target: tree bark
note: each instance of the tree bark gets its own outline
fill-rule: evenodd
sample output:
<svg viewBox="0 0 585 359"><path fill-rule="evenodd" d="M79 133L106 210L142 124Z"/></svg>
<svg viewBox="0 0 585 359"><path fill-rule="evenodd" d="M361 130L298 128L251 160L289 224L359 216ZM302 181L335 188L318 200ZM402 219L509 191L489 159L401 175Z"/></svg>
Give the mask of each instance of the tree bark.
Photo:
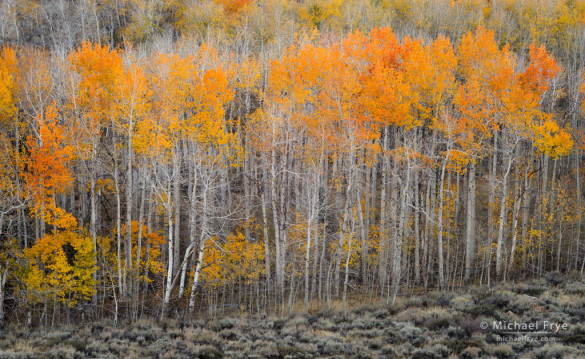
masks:
<svg viewBox="0 0 585 359"><path fill-rule="evenodd" d="M8 267L6 264L3 268L1 264L0 267L0 331L3 330L4 326L4 320L5 314L4 309L5 287L8 275Z"/></svg>
<svg viewBox="0 0 585 359"><path fill-rule="evenodd" d="M195 299L197 291L202 265L205 249L205 240L207 236L208 217L207 214L207 189L205 189L203 195L203 204L202 223L197 262L197 264L194 275L189 302L189 312L190 314L194 313L195 303Z"/></svg>
<svg viewBox="0 0 585 359"><path fill-rule="evenodd" d="M507 182L508 177L511 167L512 162L510 153L507 157L507 166L506 171L502 180L502 196L500 204L499 224L497 244L496 251L496 276L499 280L501 278L502 266L502 257L501 259L502 251L504 230L506 209L506 204L508 187Z"/></svg>
<svg viewBox="0 0 585 359"><path fill-rule="evenodd" d="M475 179L476 175L476 164L472 161L469 168L468 177L467 206L466 221L466 245L465 268L465 282L468 283L471 277L471 272L473 261L475 254L475 227L476 205L475 201L476 193L476 183Z"/></svg>
<svg viewBox="0 0 585 359"><path fill-rule="evenodd" d="M447 154L443 162L441 170L440 185L439 197L438 230L438 253L439 275L439 286L441 290L445 289L444 269L443 246L443 214L444 192L444 184L446 165L449 159L450 149L447 149Z"/></svg>

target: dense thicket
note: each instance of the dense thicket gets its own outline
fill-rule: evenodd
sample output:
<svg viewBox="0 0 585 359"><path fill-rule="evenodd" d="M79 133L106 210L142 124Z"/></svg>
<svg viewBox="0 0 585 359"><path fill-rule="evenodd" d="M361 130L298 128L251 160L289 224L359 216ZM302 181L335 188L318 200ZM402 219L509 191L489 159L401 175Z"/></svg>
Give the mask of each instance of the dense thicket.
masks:
<svg viewBox="0 0 585 359"><path fill-rule="evenodd" d="M0 245L0 325L6 312L10 320L46 323L65 318L162 316L237 308L251 311L290 310L297 300L307 308L314 303L346 302L348 296L393 302L399 294L434 287L444 290L468 283L481 284L543 276L548 272L584 271L585 253L582 243L582 104L585 5L578 1L457 1L354 1L317 2L243 1L204 2L3 2L2 36L6 42L0 53Z"/></svg>

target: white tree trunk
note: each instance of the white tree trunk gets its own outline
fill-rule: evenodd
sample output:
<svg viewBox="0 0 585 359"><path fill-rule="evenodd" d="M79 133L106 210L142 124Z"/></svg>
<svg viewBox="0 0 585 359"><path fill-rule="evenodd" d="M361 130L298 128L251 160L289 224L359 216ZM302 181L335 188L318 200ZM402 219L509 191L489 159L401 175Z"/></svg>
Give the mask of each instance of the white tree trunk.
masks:
<svg viewBox="0 0 585 359"><path fill-rule="evenodd" d="M166 279L166 287L163 301L161 317L164 318L166 309L170 301L170 297L172 289L173 276L174 260L174 241L173 234L174 230L173 225L173 208L171 196L171 180L169 179L167 187L167 193L168 197L166 205L168 220L168 267ZM173 175L177 175L174 172Z"/></svg>
<svg viewBox="0 0 585 359"><path fill-rule="evenodd" d="M443 245L443 214L444 192L444 182L446 166L450 155L450 150L448 147L446 157L443 163L441 171L440 185L439 198L438 230L438 253L439 275L439 285L441 290L445 290L444 268Z"/></svg>
<svg viewBox="0 0 585 359"><path fill-rule="evenodd" d="M134 276L132 254L132 230L131 226L132 218L133 196L133 182L132 163L133 159L132 138L132 126L133 122L131 117L129 120L128 149L128 159L126 181L126 227L126 265L130 274L130 281L135 280ZM129 288L133 288L132 283L131 282Z"/></svg>
<svg viewBox="0 0 585 359"><path fill-rule="evenodd" d="M475 252L475 217L476 207L475 203L476 189L476 183L475 179L476 175L476 164L472 162L469 169L468 176L467 206L466 225L466 244L465 267L465 282L469 281L471 277L471 270Z"/></svg>
<svg viewBox="0 0 585 359"><path fill-rule="evenodd" d="M3 268L1 264L0 267L0 330L3 330L4 324L4 319L5 315L4 308L5 286L7 280L8 274L8 267L6 266Z"/></svg>
<svg viewBox="0 0 585 359"><path fill-rule="evenodd" d="M506 207L507 193L508 189L507 180L511 167L512 162L509 154L507 160L507 168L503 178L502 196L500 204L499 224L497 244L496 251L496 275L498 279L501 277L502 265L502 254L503 238L505 221Z"/></svg>
<svg viewBox="0 0 585 359"><path fill-rule="evenodd" d="M205 249L205 240L207 236L207 222L208 218L207 213L207 190L205 190L204 195L204 199L202 221L201 236L200 234L199 248L197 261L197 265L195 271L194 276L189 302L189 313L194 313L196 292L197 291L199 279L202 267L202 263L204 255Z"/></svg>

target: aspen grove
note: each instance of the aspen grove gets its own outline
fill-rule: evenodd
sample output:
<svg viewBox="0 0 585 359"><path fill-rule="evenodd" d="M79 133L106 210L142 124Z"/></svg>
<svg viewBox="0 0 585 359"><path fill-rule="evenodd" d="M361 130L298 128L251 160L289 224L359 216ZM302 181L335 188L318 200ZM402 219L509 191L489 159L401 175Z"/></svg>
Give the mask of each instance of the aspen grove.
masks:
<svg viewBox="0 0 585 359"><path fill-rule="evenodd" d="M122 26L126 39L121 42L87 11L88 34L72 42L30 47L20 37L35 26L5 24L6 41L0 49L0 325L7 321L49 324L83 318L135 321L141 318L221 313L227 310L287 313L295 308L353 301L394 303L400 295L543 277L549 272L584 272L582 151L585 147L582 121L583 66L571 62L567 48L532 34L526 47L496 31L489 21L464 31L416 31L398 23L338 28L327 22L341 13L301 12L297 21L311 24L313 31L273 32L247 46L244 24L263 21L261 14L250 15L259 2L226 1L181 8L177 27L196 35L156 41L140 24L152 9L137 1ZM225 11L219 20L230 29L199 28L185 12L206 7ZM282 13L282 30L292 17ZM266 1L266 12L278 10Z"/></svg>

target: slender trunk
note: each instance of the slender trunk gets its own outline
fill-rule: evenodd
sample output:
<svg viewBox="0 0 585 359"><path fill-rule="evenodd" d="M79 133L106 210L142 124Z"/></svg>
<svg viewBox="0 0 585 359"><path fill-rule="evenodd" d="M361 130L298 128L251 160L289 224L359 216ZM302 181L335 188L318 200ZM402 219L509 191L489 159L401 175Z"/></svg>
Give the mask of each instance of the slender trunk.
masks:
<svg viewBox="0 0 585 359"><path fill-rule="evenodd" d="M246 224L244 229L245 231L244 235L247 241L250 237L250 219L251 217L250 210L252 198L251 193L251 187L249 178L250 166L250 157L248 154L249 152L245 147L244 152L244 171L243 175L244 193L244 208L245 222ZM246 140L245 143L249 143Z"/></svg>
<svg viewBox="0 0 585 359"><path fill-rule="evenodd" d="M199 248L198 253L197 264L194 275L189 302L189 310L188 308L190 314L194 313L196 292L197 294L198 283L202 267L202 263L204 255L205 249L205 240L207 236L207 189L205 189L203 203L202 225L200 238L199 243Z"/></svg>
<svg viewBox="0 0 585 359"><path fill-rule="evenodd" d="M560 207L559 211L561 214L560 216L559 214L558 239L557 251L557 255L556 272L560 272L561 255L562 241L562 234L563 216L562 214L564 209Z"/></svg>
<svg viewBox="0 0 585 359"><path fill-rule="evenodd" d="M508 177L511 167L512 162L511 159L511 154L509 154L507 160L507 167L502 182L502 196L500 204L499 226L498 233L497 245L496 250L496 276L499 280L501 278L502 264L502 260L501 256L502 252L504 230L506 209L506 204L508 187L507 182Z"/></svg>
<svg viewBox="0 0 585 359"><path fill-rule="evenodd" d="M312 276L312 280L310 296L309 301L312 301L317 291L318 264L319 260L319 222L318 217L319 219L319 215L317 212L317 220L313 225L313 232L314 230L313 238L315 239L315 243L313 245L314 250L313 253Z"/></svg>
<svg viewBox="0 0 585 359"><path fill-rule="evenodd" d="M185 284L188 264L190 255L192 251L195 246L196 228L196 196L198 183L197 168L194 166L192 173L193 178L192 179L191 190L189 198L190 203L189 216L189 228L190 230L189 235L190 239L188 247L185 251L185 255L181 267L181 273L179 289L179 298L182 298L185 288Z"/></svg>
<svg viewBox="0 0 585 359"><path fill-rule="evenodd" d="M265 261L265 267L268 285L270 285L271 279L271 260L268 225L267 206L267 202L266 197L265 190L262 190L261 198L262 204L263 233L264 239Z"/></svg>
<svg viewBox="0 0 585 359"><path fill-rule="evenodd" d="M132 118L129 121L128 151L128 160L126 180L127 180L126 187L126 255L126 264L130 278L130 283L129 287L133 288L134 273L132 263L132 219L133 197L133 181L132 164L133 160L132 137Z"/></svg>
<svg viewBox="0 0 585 359"><path fill-rule="evenodd" d="M434 226L434 220L435 196L431 196L431 192L434 192L434 189L436 181L432 178L428 178L427 191L426 189L425 212L427 213L427 217L425 223L425 230L423 238L422 249L423 254L422 263L422 267L424 271L424 291L426 292L428 289L428 285L430 262L430 251L429 244L431 237L431 232Z"/></svg>
<svg viewBox="0 0 585 359"><path fill-rule="evenodd" d="M528 229L530 201L531 181L529 175L530 168L531 167L527 166L525 171L524 178L524 185L522 203L522 239L524 246L523 256L522 260L527 263L529 250L531 249L527 246L529 238Z"/></svg>
<svg viewBox="0 0 585 359"><path fill-rule="evenodd" d="M281 289L281 293L283 292L284 284L284 266L282 262L281 245L280 207L276 204L279 197L277 191L277 183L276 156L275 149L271 153L271 177L270 184L271 198L273 221L275 236L275 251L276 283L276 287Z"/></svg>
<svg viewBox="0 0 585 359"><path fill-rule="evenodd" d="M168 221L168 268L166 278L166 285L164 297L162 307L161 318L165 318L165 313L169 302L172 289L173 276L174 260L174 240L173 236L174 232L173 223L173 208L171 186L171 180L169 179L167 186L167 193L168 197L167 201L166 206ZM173 176L179 175L177 173L173 173ZM176 157L174 161L177 161Z"/></svg>
<svg viewBox="0 0 585 359"><path fill-rule="evenodd" d="M414 254L415 260L414 266L415 280L415 284L420 283L421 275L420 277L421 265L420 253L421 249L420 240L421 240L420 235L420 198L419 187L418 174L419 173L415 172L414 185L415 213L414 211L414 228L415 250Z"/></svg>
<svg viewBox="0 0 585 359"><path fill-rule="evenodd" d="M378 274L380 285L380 292L382 295L385 291L385 286L387 275L387 256L388 240L386 232L387 213L387 201L386 197L387 187L387 179L389 168L389 159L384 155L382 158L382 174L381 183L380 206L379 236L380 242L379 263ZM388 129L384 128L384 138L383 151L386 151L388 140Z"/></svg>
<svg viewBox="0 0 585 359"><path fill-rule="evenodd" d="M133 300L135 304L136 316L137 313L140 295L140 268L142 248L143 227L144 217L145 204L147 196L146 195L146 185L147 184L143 183L141 194L140 204L139 208L138 227L137 239L136 258L136 267L134 273L134 281L135 281L133 293Z"/></svg>
<svg viewBox="0 0 585 359"><path fill-rule="evenodd" d="M174 256L175 260L173 266L173 277L178 273L180 264L180 223L181 225L180 218L181 201L180 198L180 172L179 170L180 162L178 159L175 163L174 178L173 190L174 204L175 209L174 218L174 235L173 237L175 241L174 246ZM178 147L177 152L180 152ZM177 143L177 148L179 145Z"/></svg>
<svg viewBox="0 0 585 359"><path fill-rule="evenodd" d="M444 269L443 246L443 214L444 192L444 184L446 165L449 159L450 151L448 147L446 157L443 162L441 170L440 186L439 197L438 230L438 243L437 241L438 249L439 278L439 285L441 290L445 289Z"/></svg>
<svg viewBox="0 0 585 359"><path fill-rule="evenodd" d="M539 276L543 276L545 258L544 260L546 249L544 240L548 234L545 219L548 215L547 210L547 201L550 197L548 191L548 177L549 157L545 154L543 154L543 174L541 194L541 204L539 207L539 230L541 234L538 238L538 272Z"/></svg>
<svg viewBox="0 0 585 359"><path fill-rule="evenodd" d="M475 194L476 185L475 181L476 173L476 164L472 162L469 169L468 176L467 206L466 223L466 245L465 268L465 282L469 281L471 277L471 270L473 261L475 254L475 200L476 192Z"/></svg>
<svg viewBox="0 0 585 359"><path fill-rule="evenodd" d="M347 309L347 291L349 280L349 265L351 257L352 246L353 242L353 227L352 230L347 240L348 240L348 250L346 258L345 269L344 289L343 292L343 310L346 311ZM353 220L354 216L352 216L352 228L353 226Z"/></svg>
<svg viewBox="0 0 585 359"><path fill-rule="evenodd" d="M487 239L489 251L488 258L487 274L487 278L488 286L490 285L491 273L491 267L492 251L494 239L493 237L494 227L493 215L495 199L495 190L497 170L497 157L498 149L497 151L498 141L498 134L497 130L494 134L494 148L492 156L492 162L490 167L489 165L489 185L488 208L488 213L487 220L488 224Z"/></svg>
<svg viewBox="0 0 585 359"><path fill-rule="evenodd" d="M120 199L119 178L118 168L117 161L115 161L114 166L115 195L116 199L116 227L117 249L117 264L119 288L121 298L125 298L126 286L126 281L127 265L125 265L122 273L122 251L121 244L122 246L121 231L121 203Z"/></svg>
<svg viewBox="0 0 585 359"><path fill-rule="evenodd" d="M518 228L518 218L522 200L522 196L520 196L519 191L519 187L518 183L520 179L519 178L515 181L514 190L514 201L512 219L513 219L512 228L512 247L510 252L510 256L507 273L509 273L513 267L513 265L515 258L515 254L517 246Z"/></svg>
<svg viewBox="0 0 585 359"><path fill-rule="evenodd" d="M3 268L1 264L0 267L0 331L3 330L4 326L4 319L5 315L4 308L5 286L7 280L8 274L8 267L6 264Z"/></svg>
<svg viewBox="0 0 585 359"><path fill-rule="evenodd" d="M577 208L581 209L578 211L581 212L582 206L581 198L582 194L581 195L580 166L580 152L578 149L575 154L575 162L576 184ZM574 267L577 269L578 267L578 263L580 256L579 252L581 239L580 240L581 234L581 217L582 219L581 213L577 213L577 222L575 238L576 238L575 263ZM581 269L581 276L583 273L583 266ZM585 265L585 260L583 262Z"/></svg>
<svg viewBox="0 0 585 359"><path fill-rule="evenodd" d="M91 196L90 199L91 204L90 227L90 232L92 239L92 247L94 255L94 263L97 263L97 234L96 232L97 210L95 182L95 177L93 173L91 174L90 187ZM92 303L95 307L97 304L97 291L95 287L97 280L97 271L94 271L92 275L93 280L94 284L94 293L92 296Z"/></svg>
<svg viewBox="0 0 585 359"><path fill-rule="evenodd" d="M354 163L353 152L350 154L349 165L350 167L348 175L348 184L344 203L343 216L341 228L339 235L338 250L336 258L335 286L335 297L339 299L340 278L340 274L342 261L343 251L343 244L344 238L347 232L349 215L350 207L350 203L353 199L353 161Z"/></svg>
<svg viewBox="0 0 585 359"><path fill-rule="evenodd" d="M392 305L394 305L398 294L401 275L401 264L402 246L405 241L406 234L405 228L407 208L406 210L407 191L409 191L410 179L410 164L407 160L406 167L406 178L402 189L400 205L400 214L398 232L395 236L393 247L393 268L392 275L393 273L392 284Z"/></svg>
<svg viewBox="0 0 585 359"><path fill-rule="evenodd" d="M316 178L315 180L316 175L313 175L313 186L309 185L308 184L309 188L307 190L309 199L308 203L309 207L307 223L307 237L305 259L305 275L304 301L305 307L308 307L309 301L309 269L311 246L311 239L312 225L314 218L317 205L317 200L318 188Z"/></svg>
<svg viewBox="0 0 585 359"><path fill-rule="evenodd" d="M366 165L364 179L364 207L362 211L362 204L359 203L362 234L361 249L360 258L361 256L361 269L362 285L369 287L369 265L368 261L369 253L369 242L370 220L371 192L371 177L372 167Z"/></svg>

